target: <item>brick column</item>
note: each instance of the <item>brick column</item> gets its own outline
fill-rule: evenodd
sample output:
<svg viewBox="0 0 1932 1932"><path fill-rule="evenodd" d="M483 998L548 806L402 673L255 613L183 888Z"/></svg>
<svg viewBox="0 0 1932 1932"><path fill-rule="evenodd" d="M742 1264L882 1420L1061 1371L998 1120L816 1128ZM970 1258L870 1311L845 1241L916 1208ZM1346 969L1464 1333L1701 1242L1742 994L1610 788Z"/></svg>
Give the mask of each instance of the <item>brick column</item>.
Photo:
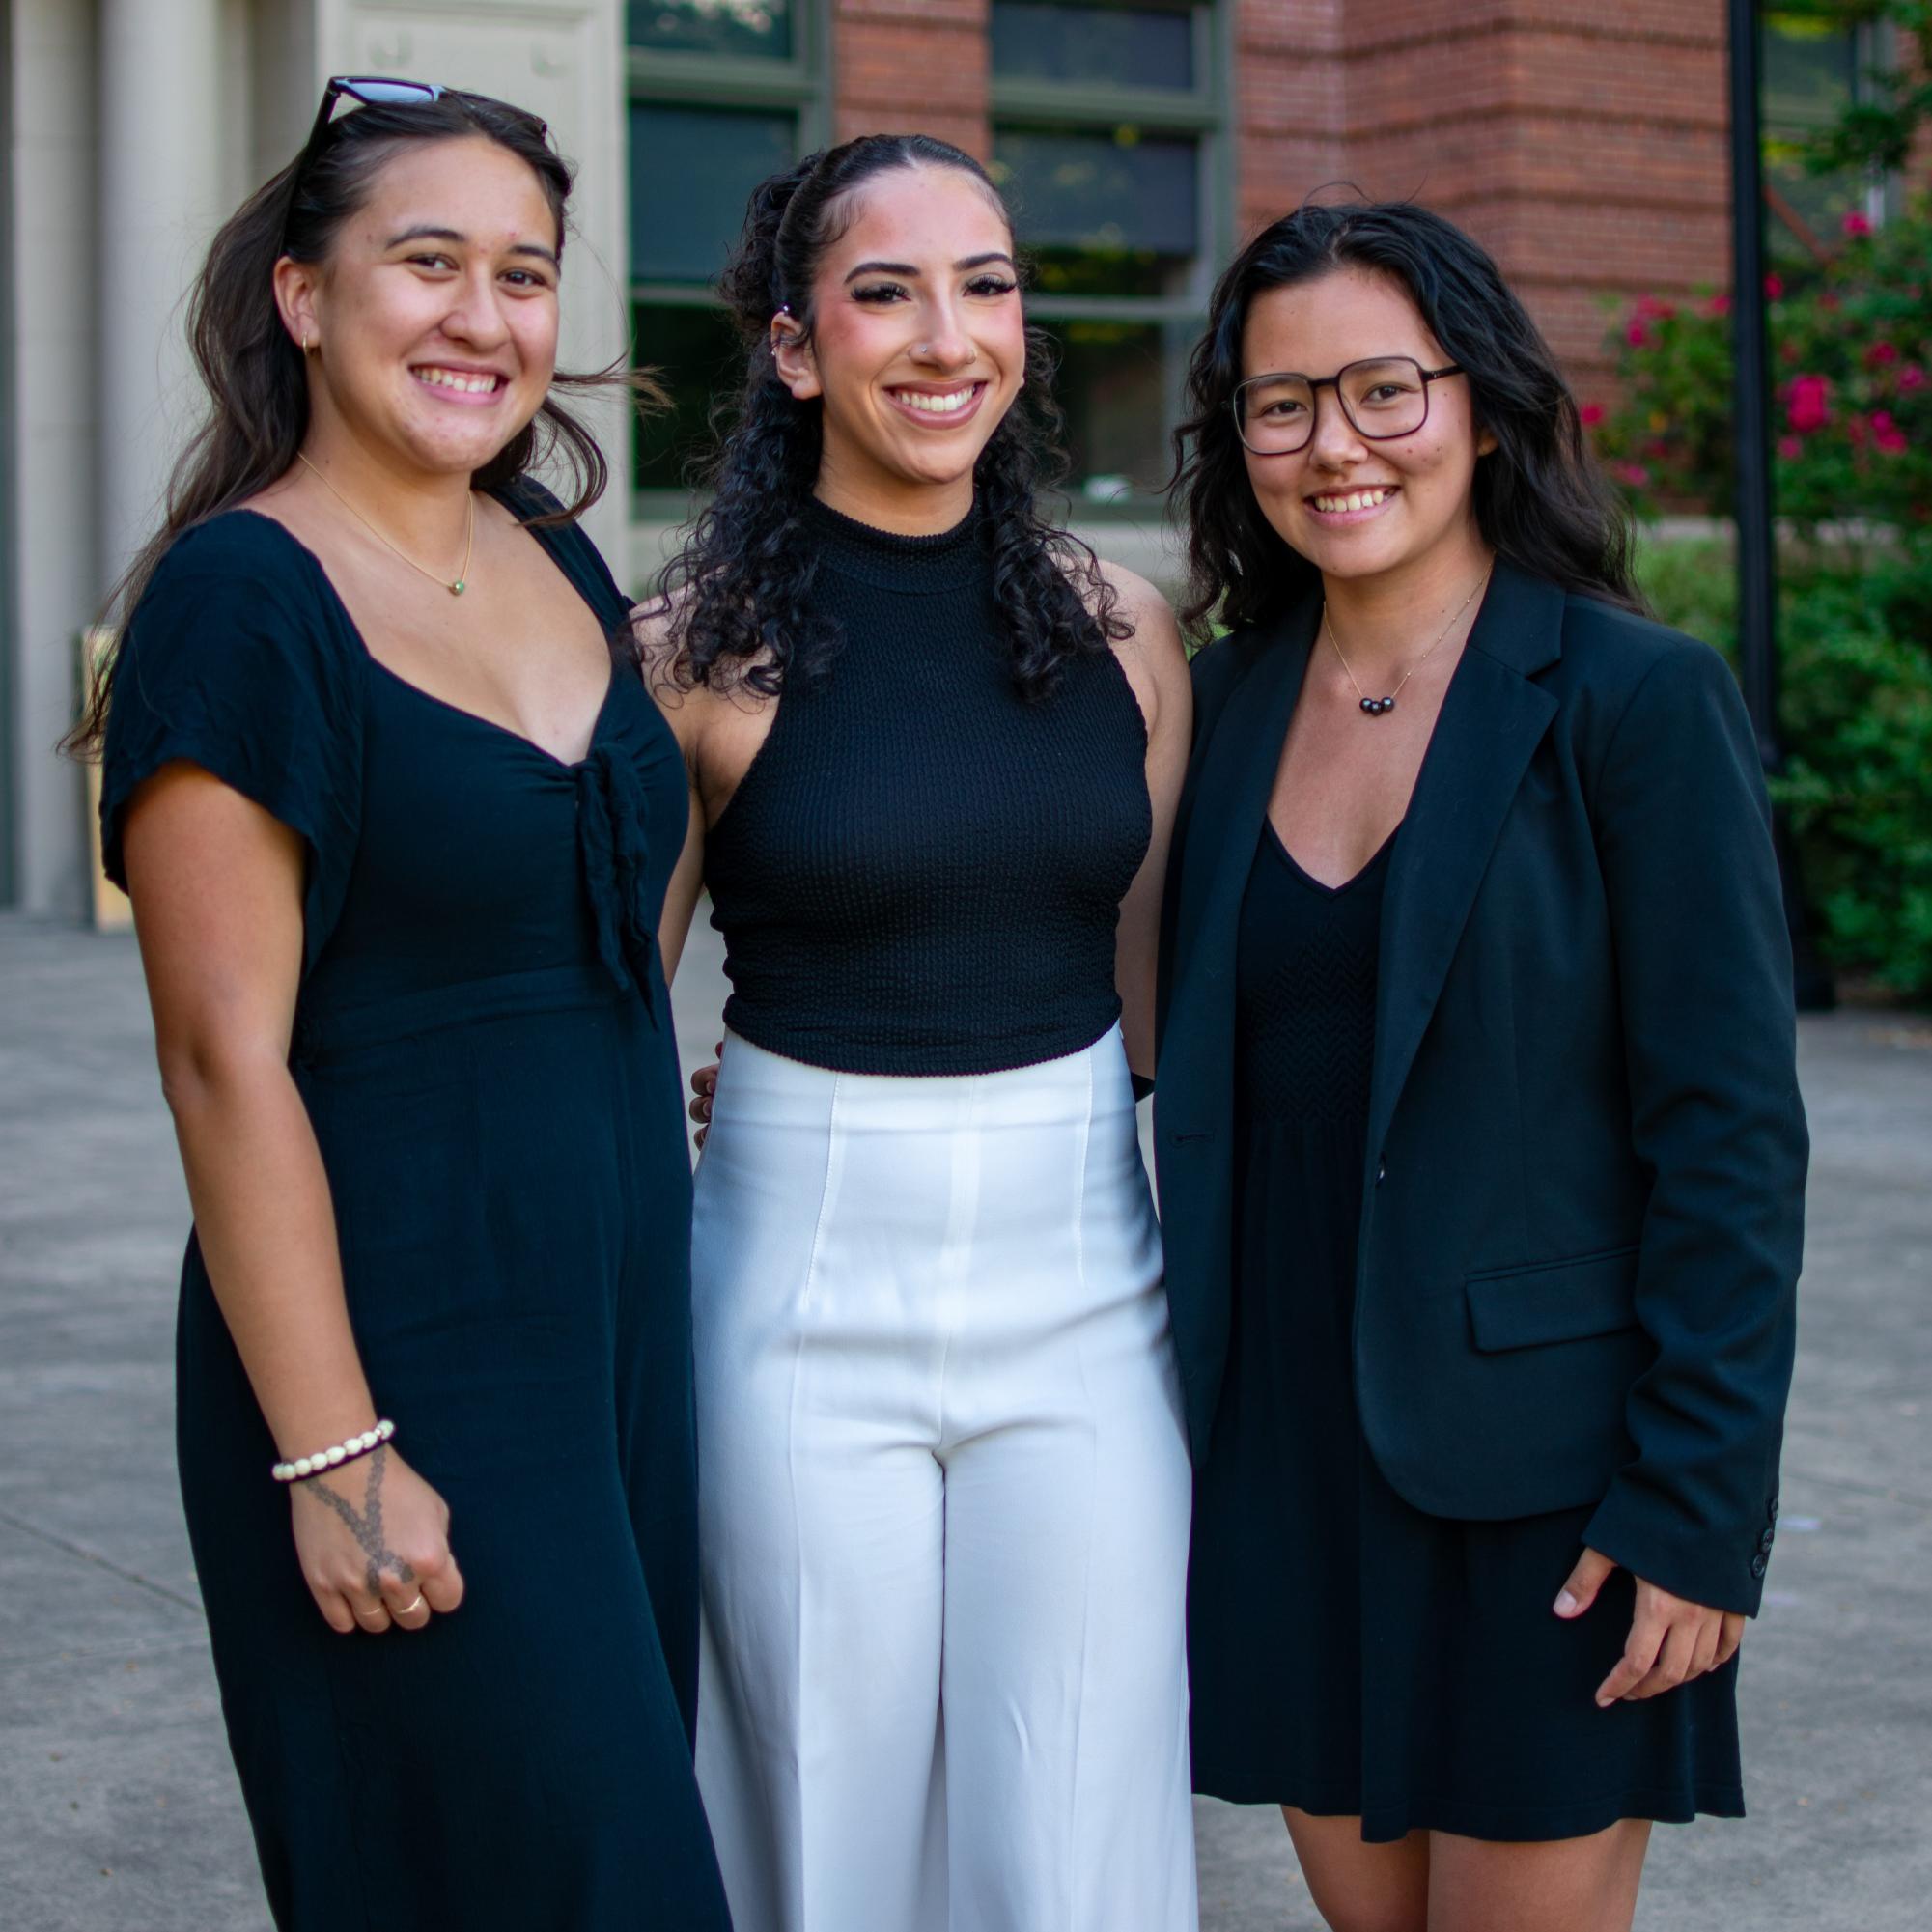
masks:
<svg viewBox="0 0 1932 1932"><path fill-rule="evenodd" d="M1345 102L1342 20L1345 0L1227 0L1235 6L1233 97L1237 179L1236 231L1243 240L1299 204L1312 188L1344 177Z"/></svg>
<svg viewBox="0 0 1932 1932"><path fill-rule="evenodd" d="M1680 295L1728 279L1724 8L1716 0L1386 0L1372 8L1317 0L1239 0L1241 210L1245 231L1287 210L1322 182L1344 178L1376 199L1414 199L1457 220L1492 250L1543 326L1577 384L1586 389L1605 373L1603 296Z"/></svg>
<svg viewBox="0 0 1932 1932"><path fill-rule="evenodd" d="M1528 303L1580 391L1607 372L1604 299L1650 293L1673 299L1728 284L1730 206L1726 34L1722 0L1624 0L1612 10L1580 0L1520 0L1507 31L1498 33L1498 126L1488 147L1492 161L1440 198L1439 205L1485 242Z"/></svg>
<svg viewBox="0 0 1932 1932"><path fill-rule="evenodd" d="M872 132L926 132L948 141L982 159L990 158L988 0L834 0L833 40L836 135L842 140Z"/></svg>

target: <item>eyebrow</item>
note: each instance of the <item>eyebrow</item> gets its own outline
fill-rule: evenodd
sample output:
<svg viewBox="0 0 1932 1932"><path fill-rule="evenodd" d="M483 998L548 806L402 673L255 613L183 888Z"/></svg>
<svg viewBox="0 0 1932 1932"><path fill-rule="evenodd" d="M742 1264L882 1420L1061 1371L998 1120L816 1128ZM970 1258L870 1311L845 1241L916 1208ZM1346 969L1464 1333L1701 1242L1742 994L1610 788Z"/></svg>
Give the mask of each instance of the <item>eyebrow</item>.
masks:
<svg viewBox="0 0 1932 1932"><path fill-rule="evenodd" d="M427 239L442 240L460 245L468 245L470 238L459 231L431 224L420 224L399 232L385 243L385 250L412 240ZM536 256L553 266L558 266L558 258L554 251L531 242L517 242L510 245L508 253Z"/></svg>
<svg viewBox="0 0 1932 1932"><path fill-rule="evenodd" d="M856 266L844 279L847 285L863 274L879 272L890 273L912 278L919 277L922 272L915 265L879 261L870 261ZM991 251L956 261L952 266L954 272L964 272L995 263L1003 263L1010 266L1014 266L1011 256L1002 251Z"/></svg>

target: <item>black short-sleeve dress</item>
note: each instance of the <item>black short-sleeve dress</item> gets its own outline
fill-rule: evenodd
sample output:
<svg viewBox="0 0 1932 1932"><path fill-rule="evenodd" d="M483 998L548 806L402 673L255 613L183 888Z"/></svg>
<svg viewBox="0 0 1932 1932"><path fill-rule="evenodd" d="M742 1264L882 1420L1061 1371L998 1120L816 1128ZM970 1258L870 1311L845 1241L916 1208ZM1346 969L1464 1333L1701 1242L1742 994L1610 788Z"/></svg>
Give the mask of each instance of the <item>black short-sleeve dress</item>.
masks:
<svg viewBox="0 0 1932 1932"><path fill-rule="evenodd" d="M178 1334L178 1447L183 1497L228 1727L277 1925L312 1932L462 1926L466 1932L727 1927L729 1920L692 1771L697 1589L688 1267L689 1175L672 1026L653 932L686 826L686 781L676 744L640 682L616 663L587 756L574 765L402 681L370 656L316 558L271 518L232 511L179 540L130 621L111 707L101 799L106 868L121 879L123 816L135 787L169 760L199 764L294 827L306 844L305 945L291 1063L328 1173L352 1326L379 1412L397 1421L397 1448L448 1501L466 1602L420 1633L341 1637L326 1628L297 1572L277 1455L189 1237ZM588 538L567 526L532 533L608 630L626 606ZM519 516L555 506L526 484L503 496Z"/></svg>

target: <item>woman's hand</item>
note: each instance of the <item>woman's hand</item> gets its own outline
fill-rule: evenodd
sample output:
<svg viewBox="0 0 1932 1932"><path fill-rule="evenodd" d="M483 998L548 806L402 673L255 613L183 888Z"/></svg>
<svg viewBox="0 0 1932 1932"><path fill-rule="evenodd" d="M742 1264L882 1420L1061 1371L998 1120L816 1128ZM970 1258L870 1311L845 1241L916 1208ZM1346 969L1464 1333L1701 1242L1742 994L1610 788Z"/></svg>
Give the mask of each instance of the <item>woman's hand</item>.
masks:
<svg viewBox="0 0 1932 1932"><path fill-rule="evenodd" d="M1708 1609L1676 1596L1641 1579L1637 1579L1635 1611L1623 1657L1598 1688L1595 1702L1604 1709L1620 1700L1642 1700L1675 1688L1727 1663L1740 1647L1746 1620L1741 1614ZM1567 1620L1580 1617L1591 1607L1606 1578L1618 1566L1594 1549L1585 1549L1554 1605L1556 1615Z"/></svg>
<svg viewBox="0 0 1932 1932"><path fill-rule="evenodd" d="M448 1542L449 1509L439 1495L384 1443L366 1455L290 1485L294 1537L302 1573L326 1622L339 1633L380 1634L393 1625L411 1632L425 1627L434 1612L448 1613L460 1606L464 1585Z"/></svg>
<svg viewBox="0 0 1932 1932"><path fill-rule="evenodd" d="M720 1060L702 1068L692 1075L690 1080L694 1096L688 1106L689 1116L700 1125L694 1138L696 1147L702 1149L707 1138L724 1044L721 1040L714 1049Z"/></svg>

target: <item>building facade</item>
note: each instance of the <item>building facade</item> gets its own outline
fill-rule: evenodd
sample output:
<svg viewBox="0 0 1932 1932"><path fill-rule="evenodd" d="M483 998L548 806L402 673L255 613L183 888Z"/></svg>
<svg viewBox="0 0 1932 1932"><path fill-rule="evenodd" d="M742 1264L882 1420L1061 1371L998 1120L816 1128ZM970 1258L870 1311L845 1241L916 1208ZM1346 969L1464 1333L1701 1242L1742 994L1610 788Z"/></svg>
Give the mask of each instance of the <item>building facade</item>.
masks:
<svg viewBox="0 0 1932 1932"><path fill-rule="evenodd" d="M1724 8L1719 0L0 0L1 247L9 310L0 321L0 904L77 913L88 900L82 776L50 748L74 714L77 635L148 528L196 406L180 306L196 259L220 217L294 153L330 72L429 77L511 98L545 116L581 171L565 282L567 360L586 368L627 353L662 371L674 407L641 430L604 419L617 485L592 522L622 578L645 585L686 507L712 395L734 380L734 350L709 289L756 182L822 143L869 130L925 129L982 156L1007 192L1035 269L1032 313L1059 343L1076 522L1106 552L1162 575L1161 496L1185 364L1217 267L1254 228L1331 183L1425 202L1467 225L1498 255L1584 393L1605 379L1606 305L1643 292L1673 297L1722 285L1728 262ZM1767 40L1768 126L1787 143L1847 99L1873 46L1772 15ZM1778 247L1824 245L1843 206L1884 211L1868 183L1809 182L1774 147Z"/></svg>

